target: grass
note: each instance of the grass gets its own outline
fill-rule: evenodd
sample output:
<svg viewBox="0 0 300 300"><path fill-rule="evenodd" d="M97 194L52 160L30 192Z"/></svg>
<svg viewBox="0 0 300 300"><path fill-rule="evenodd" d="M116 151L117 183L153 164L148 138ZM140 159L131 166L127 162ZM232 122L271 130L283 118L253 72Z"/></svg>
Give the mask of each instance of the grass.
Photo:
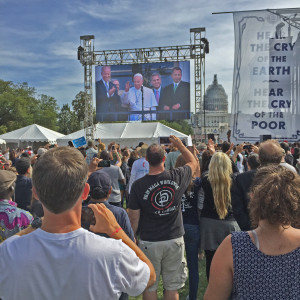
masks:
<svg viewBox="0 0 300 300"><path fill-rule="evenodd" d="M203 296L207 286L207 283L205 269L205 259L203 259L199 261L199 275L200 277L199 282L198 295L197 299L203 299ZM185 285L182 289L179 290L179 299L181 300L185 300L189 293L189 289L188 278ZM158 300L163 299L163 291L162 282L160 282L158 290ZM137 297L129 297L130 300L142 300L142 295L141 295Z"/></svg>

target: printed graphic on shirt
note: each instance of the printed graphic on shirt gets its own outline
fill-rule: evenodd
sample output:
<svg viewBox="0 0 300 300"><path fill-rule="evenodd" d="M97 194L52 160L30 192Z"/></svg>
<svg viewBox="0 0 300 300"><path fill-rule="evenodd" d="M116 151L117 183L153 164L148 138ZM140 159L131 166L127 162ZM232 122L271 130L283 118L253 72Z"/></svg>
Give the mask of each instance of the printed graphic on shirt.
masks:
<svg viewBox="0 0 300 300"><path fill-rule="evenodd" d="M173 203L174 205L175 194L177 189L178 190L179 189L179 185L174 181L170 180L164 180L157 182L150 186L146 191L143 197L143 200L147 200L150 199L150 202L152 206L155 210L155 214L160 215L167 215L176 210L176 206L172 206Z"/></svg>
<svg viewBox="0 0 300 300"><path fill-rule="evenodd" d="M167 208L173 203L174 199L174 193L175 193L174 189L171 188L167 186L163 186L162 188L159 188L153 192L151 199L151 202L154 207L159 210L162 210Z"/></svg>
<svg viewBox="0 0 300 300"><path fill-rule="evenodd" d="M181 201L181 208L182 212L185 212L187 208L188 209L192 208L192 206L189 200L194 198L194 192L190 191L191 192L187 192L187 196L186 194L183 194Z"/></svg>

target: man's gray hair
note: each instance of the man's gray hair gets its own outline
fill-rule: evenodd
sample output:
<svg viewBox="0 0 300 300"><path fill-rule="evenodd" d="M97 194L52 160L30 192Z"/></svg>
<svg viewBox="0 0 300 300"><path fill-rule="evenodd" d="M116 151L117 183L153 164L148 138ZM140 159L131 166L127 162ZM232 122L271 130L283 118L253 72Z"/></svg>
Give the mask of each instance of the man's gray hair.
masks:
<svg viewBox="0 0 300 300"><path fill-rule="evenodd" d="M138 77L140 77L143 81L143 75L139 73L136 73L133 78Z"/></svg>
<svg viewBox="0 0 300 300"><path fill-rule="evenodd" d="M109 68L107 69L111 70L111 67L109 66L103 66L101 69L101 74L105 68Z"/></svg>
<svg viewBox="0 0 300 300"><path fill-rule="evenodd" d="M152 72L151 78L155 76L159 76L160 80L161 79L161 75L157 72L153 73Z"/></svg>

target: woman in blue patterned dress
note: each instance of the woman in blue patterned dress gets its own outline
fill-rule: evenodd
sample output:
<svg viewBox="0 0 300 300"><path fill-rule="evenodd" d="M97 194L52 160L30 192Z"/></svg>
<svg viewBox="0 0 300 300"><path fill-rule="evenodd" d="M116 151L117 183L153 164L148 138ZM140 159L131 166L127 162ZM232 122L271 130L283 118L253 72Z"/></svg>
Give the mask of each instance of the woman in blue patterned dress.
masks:
<svg viewBox="0 0 300 300"><path fill-rule="evenodd" d="M220 246L215 255L211 266L210 281L204 299L214 300L229 299L231 294L232 299L262 300L266 299L279 300L287 299L292 300L300 299L300 232L299 228L300 214L300 176L281 166L273 165L259 169L253 182L249 206L250 216L254 230L246 232L236 232L226 238Z"/></svg>

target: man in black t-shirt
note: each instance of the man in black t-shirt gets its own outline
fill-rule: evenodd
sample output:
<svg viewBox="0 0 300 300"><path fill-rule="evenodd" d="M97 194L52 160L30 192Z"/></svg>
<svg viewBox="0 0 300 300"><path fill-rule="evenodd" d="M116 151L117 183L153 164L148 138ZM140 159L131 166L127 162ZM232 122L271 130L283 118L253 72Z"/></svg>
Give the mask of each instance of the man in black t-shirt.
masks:
<svg viewBox="0 0 300 300"><path fill-rule="evenodd" d="M139 226L140 239L139 245L150 260L155 268L157 280L155 284L144 292L144 297L148 299L157 299L157 289L161 273L163 278L163 283L165 290L165 297L168 299L178 299L178 289L184 286L186 278L186 265L184 255L183 226L181 208L180 210L181 198L191 181L192 175L195 171L197 166L197 161L191 153L183 144L180 139L174 136L170 136L170 142L179 149L187 163L184 167L177 168L167 171L164 167L164 151L161 146L157 144L153 144L147 149L146 158L149 163L149 173L132 184L130 196L128 213L135 235Z"/></svg>

